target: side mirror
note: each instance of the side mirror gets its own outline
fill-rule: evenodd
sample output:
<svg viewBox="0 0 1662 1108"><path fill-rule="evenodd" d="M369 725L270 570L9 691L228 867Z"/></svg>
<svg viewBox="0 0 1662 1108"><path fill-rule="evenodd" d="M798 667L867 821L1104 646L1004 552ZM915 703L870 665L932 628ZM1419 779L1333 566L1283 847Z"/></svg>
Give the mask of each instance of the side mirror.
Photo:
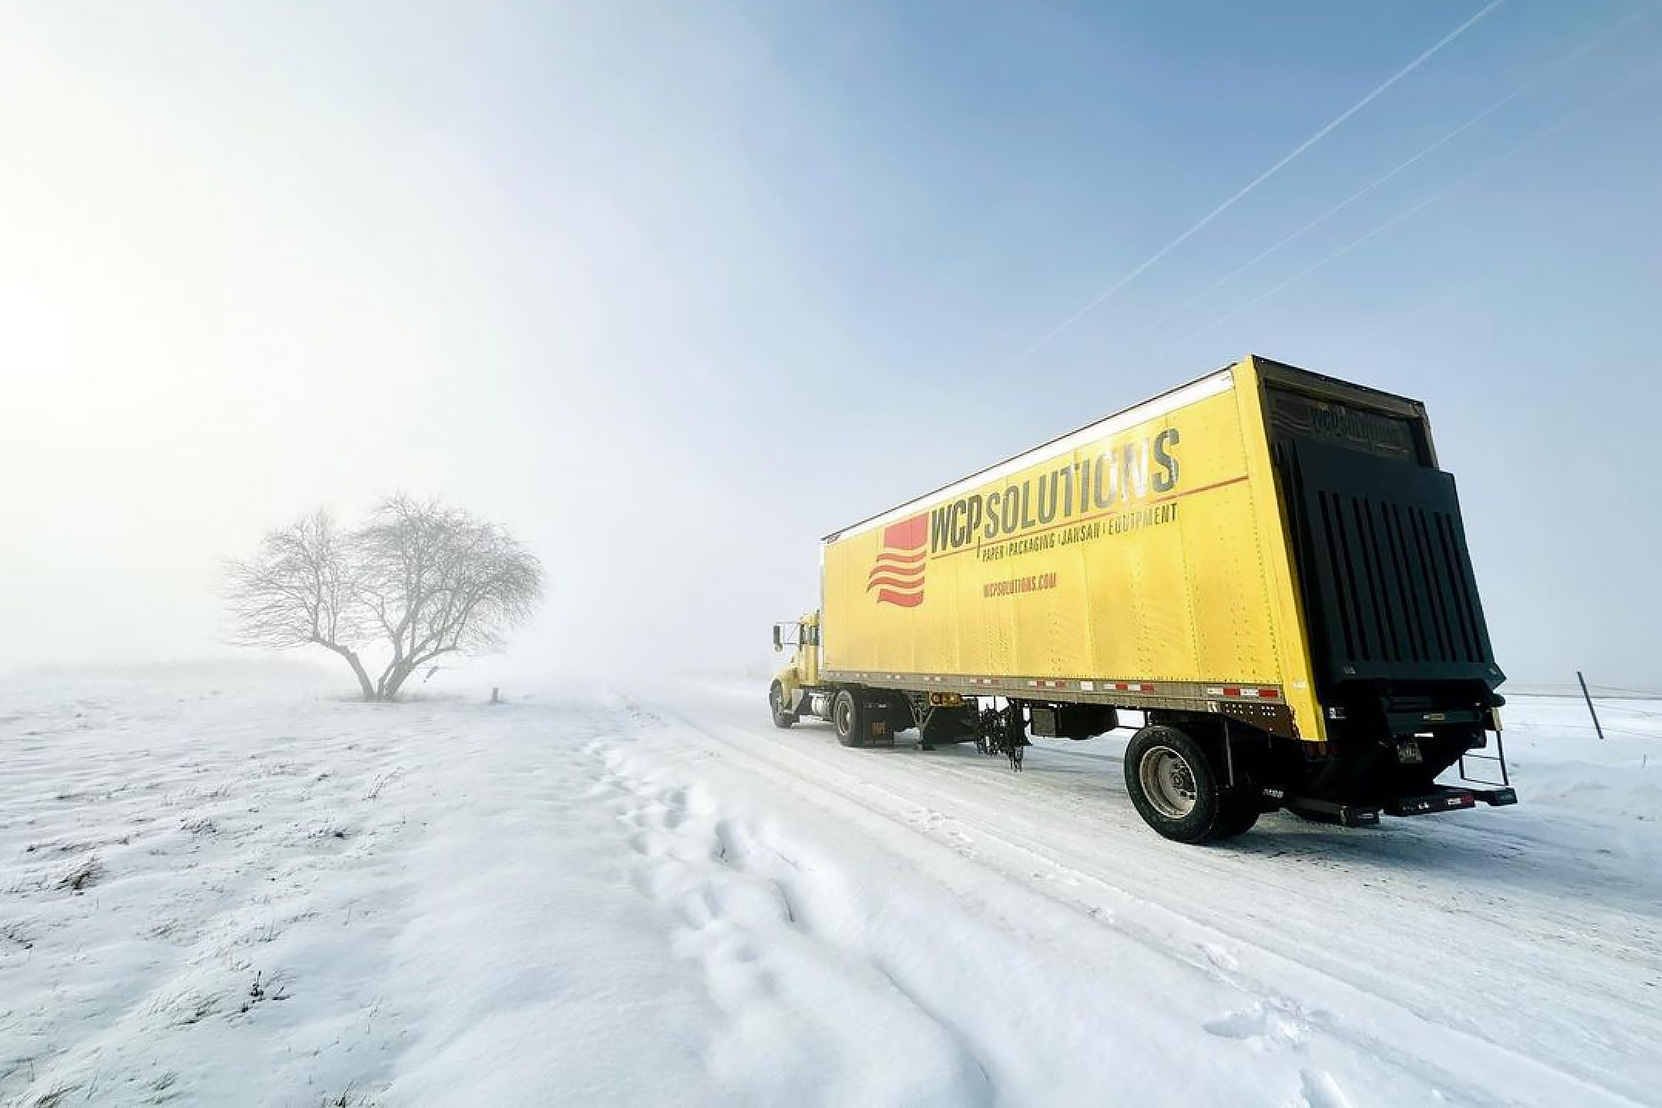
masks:
<svg viewBox="0 0 1662 1108"><path fill-rule="evenodd" d="M782 645L781 628L776 623L772 630L773 647L776 652L782 652Z"/></svg>

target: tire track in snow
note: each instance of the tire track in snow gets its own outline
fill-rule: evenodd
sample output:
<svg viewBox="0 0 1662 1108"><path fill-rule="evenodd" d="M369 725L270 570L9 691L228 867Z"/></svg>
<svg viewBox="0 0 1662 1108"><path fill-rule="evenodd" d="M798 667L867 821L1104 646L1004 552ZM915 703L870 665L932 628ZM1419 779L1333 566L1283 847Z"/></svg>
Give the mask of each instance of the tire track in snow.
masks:
<svg viewBox="0 0 1662 1108"><path fill-rule="evenodd" d="M1497 863L1525 853L1498 828L1451 822L1422 827L1409 824L1374 833L1317 832L1301 824L1291 824L1287 838L1295 847L1267 852L1253 839L1182 854L1183 871L1203 870L1209 880L1240 881L1243 860L1262 899L1283 905L1296 904L1312 892L1308 881L1288 880L1298 874L1271 861L1290 853L1298 865L1327 868L1375 898L1384 896L1390 905L1422 910L1430 901L1439 914L1417 920L1418 927L1438 926L1436 934L1421 934L1424 947L1449 949L1468 938L1473 922L1494 928L1489 938L1524 957L1533 943L1548 947L1568 941L1602 956L1609 972L1597 980L1559 978L1550 983L1556 987L1635 991L1634 967L1662 971L1662 938L1653 904L1648 912L1625 908L1626 900L1643 901L1643 890L1611 889L1586 876L1587 861L1556 851L1547 871L1566 885L1545 902L1541 890L1528 882L1503 894L1492 887ZM1028 782L1043 771L1036 765L1024 781L938 755L927 771L928 780L949 779L965 785L965 792L952 798L955 804L1003 827L1034 806L1036 793ZM1058 803L1079 819L1080 827L1097 827L1116 836L1115 843L1163 863L1169 848L1152 839L1132 813L1117 780L1100 792L1116 801L1108 807L1079 792L1075 777L1045 781L1045 816L1052 817ZM1300 961L1319 959L1325 972L1370 992L1400 987L1390 976L1320 945L1300 944L1283 933L1292 919L1279 915L1274 920L1255 924L1253 941ZM1428 893L1430 878L1445 881L1448 864L1457 865L1456 879L1473 874L1472 839L1482 853L1483 878L1492 884L1482 889L1458 887L1458 899ZM1029 836L1022 841L1055 860L1088 869L1103 858L1094 839L1089 852ZM1398 1000L1431 1022L1446 1023L1458 1017L1442 1002L1429 1008L1407 995ZM1138 894L1180 914L1193 916L1194 902ZM1513 1012L1484 1012L1484 1021L1465 1019L1459 1029L1475 1033L1497 1016L1513 1018ZM1600 894L1625 903L1620 907L1599 909L1588 902ZM1608 926L1590 931L1588 915L1602 911ZM1219 920L1213 912L1208 917L1224 930L1249 920ZM1366 856L1361 849L1395 843L1394 849ZM1591 1077L1603 1071L1589 1063L1582 1075ZM1350 847L1351 857L1333 857L1342 846ZM1350 953L1365 956L1379 952L1364 949ZM1124 832L1135 836L1129 842L1116 838ZM1648 1004L1641 993L1632 1003Z"/></svg>
<svg viewBox="0 0 1662 1108"><path fill-rule="evenodd" d="M665 712L681 725L760 766L802 798L822 803L829 796L923 837L1038 894L1105 924L1164 958L1234 988L1249 997L1248 1014L1257 1009L1343 1043L1365 1055L1383 1060L1430 1086L1477 1105L1538 1102L1636 1104L1622 1094L1596 1082L1595 1075L1570 1072L1483 1036L1476 1028L1449 1025L1434 1006L1379 993L1339 972L1307 966L1251 920L1232 920L1233 932L1058 859L1052 849L1027 837L989 828L1010 815L992 805L952 798L978 811L974 833L1024 863L1000 868L974 848L902 813L918 809L917 800L811 754L817 776L809 783L799 771L801 749L796 766L761 752L767 742L738 729L750 742L738 742L667 706ZM1271 982L1297 983L1302 993L1331 995L1349 1011L1365 1013L1365 1018L1343 1018L1324 1007L1311 1008ZM1441 1042L1428 1054L1413 1054L1394 1044L1403 1041L1424 1041L1428 1023ZM1251 969L1240 968L1242 957L1215 957L1233 942L1250 949ZM1037 884L1018 875L1035 864L1062 878ZM1515 1075L1479 1086L1458 1075L1474 1071ZM1074 891L1082 885L1094 885L1119 903L1108 906ZM1330 1089L1331 1077L1317 1074L1303 1092ZM1127 918L1127 910L1158 916L1159 924ZM822 795L802 796L803 785ZM1487 1059L1474 1068L1472 1058Z"/></svg>
<svg viewBox="0 0 1662 1108"><path fill-rule="evenodd" d="M1401 825L1373 832L1317 831L1315 847L1306 843L1313 829L1294 824L1288 845L1267 853L1251 838L1186 855L1185 868L1201 869L1221 879L1238 879L1241 869L1229 862L1245 856L1254 867L1253 883L1291 903L1309 890L1296 882L1282 879L1287 871L1268 864L1274 858L1291 854L1299 864L1327 868L1404 906L1425 904L1423 881L1418 890L1400 888L1426 869L1399 872L1394 865L1424 867L1426 860L1409 854L1467 855L1473 839L1488 865L1520 856L1525 851L1500 829L1453 821L1428 826ZM1622 908L1612 926L1600 931L1586 930L1588 906L1581 897L1558 898L1568 907L1562 910L1536 901L1521 911L1514 899L1536 892L1527 884L1515 893L1487 889L1441 905L1452 917L1471 917L1495 928L1498 936L1547 944L1570 938L1584 947L1599 947L1600 953L1623 967L1617 981L1629 976L1631 966L1646 964L1662 969L1662 934ZM1035 797L1030 786L959 764L931 765L928 775L962 782L975 799L955 798L985 814L1005 817L1008 810L988 801L1007 801L1018 807L1030 807ZM1381 836L1390 835L1405 849L1371 856L1335 857L1343 841L1360 847L1362 834L1379 843ZM1106 810L1072 792L1057 797L1086 824L1101 823ZM1565 856L1564 864L1582 871L1570 876L1571 891L1598 892L1597 882L1585 879L1586 861ZM1148 836L1135 817L1104 829ZM1121 788L1103 790L1115 800L1114 810L1130 814L1129 802ZM1344 975L1345 961L1330 959L1328 973ZM1386 982L1352 979L1352 983L1373 990ZM1300 949L1301 956L1323 956L1323 951ZM1283 940L1278 948L1285 954L1291 948ZM1069 855L1085 864L1076 850ZM1117 763L1120 758L1096 754Z"/></svg>

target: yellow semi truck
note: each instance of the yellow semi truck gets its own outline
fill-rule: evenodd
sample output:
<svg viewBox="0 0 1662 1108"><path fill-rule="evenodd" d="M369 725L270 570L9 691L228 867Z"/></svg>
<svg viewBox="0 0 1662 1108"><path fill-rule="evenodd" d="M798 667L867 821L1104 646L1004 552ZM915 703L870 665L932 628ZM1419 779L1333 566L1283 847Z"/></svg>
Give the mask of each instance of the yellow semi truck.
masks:
<svg viewBox="0 0 1662 1108"><path fill-rule="evenodd" d="M1419 402L1253 356L830 535L823 540L820 610L774 628L775 647L795 650L768 690L772 718L780 728L817 716L849 747L893 745L896 733L916 728L921 746L970 741L1019 767L1028 736L1085 739L1115 730L1125 709L1143 716L1123 758L1126 787L1142 818L1165 837L1193 843L1239 835L1275 808L1346 826L1377 824L1380 817L1515 803L1501 748L1497 668L1477 591L1452 476L1439 469L1424 408ZM1462 785L1436 783L1457 762Z"/></svg>

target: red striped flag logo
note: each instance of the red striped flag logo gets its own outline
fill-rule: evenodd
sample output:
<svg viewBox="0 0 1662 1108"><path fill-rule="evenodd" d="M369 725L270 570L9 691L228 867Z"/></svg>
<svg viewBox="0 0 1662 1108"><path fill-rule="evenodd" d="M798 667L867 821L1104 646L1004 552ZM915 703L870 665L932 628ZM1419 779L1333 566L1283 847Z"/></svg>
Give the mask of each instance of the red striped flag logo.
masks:
<svg viewBox="0 0 1662 1108"><path fill-rule="evenodd" d="M877 603L886 603L909 608L923 603L928 536L928 515L921 514L910 519L886 527L882 534L882 545L868 578L867 593L876 590Z"/></svg>

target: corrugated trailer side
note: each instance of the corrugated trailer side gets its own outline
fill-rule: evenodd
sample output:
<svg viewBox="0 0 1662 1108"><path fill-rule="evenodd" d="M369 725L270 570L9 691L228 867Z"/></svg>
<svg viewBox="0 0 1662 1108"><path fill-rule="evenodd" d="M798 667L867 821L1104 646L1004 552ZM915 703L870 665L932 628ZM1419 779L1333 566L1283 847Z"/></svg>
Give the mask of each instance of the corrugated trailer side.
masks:
<svg viewBox="0 0 1662 1108"><path fill-rule="evenodd" d="M1308 660L1288 569L1288 553L1270 468L1255 369L1244 361L829 537L823 548L822 663L827 679L903 688L1024 696L1039 690L1060 701L1205 710L1211 702L1317 739L1322 725L1310 692Z"/></svg>

